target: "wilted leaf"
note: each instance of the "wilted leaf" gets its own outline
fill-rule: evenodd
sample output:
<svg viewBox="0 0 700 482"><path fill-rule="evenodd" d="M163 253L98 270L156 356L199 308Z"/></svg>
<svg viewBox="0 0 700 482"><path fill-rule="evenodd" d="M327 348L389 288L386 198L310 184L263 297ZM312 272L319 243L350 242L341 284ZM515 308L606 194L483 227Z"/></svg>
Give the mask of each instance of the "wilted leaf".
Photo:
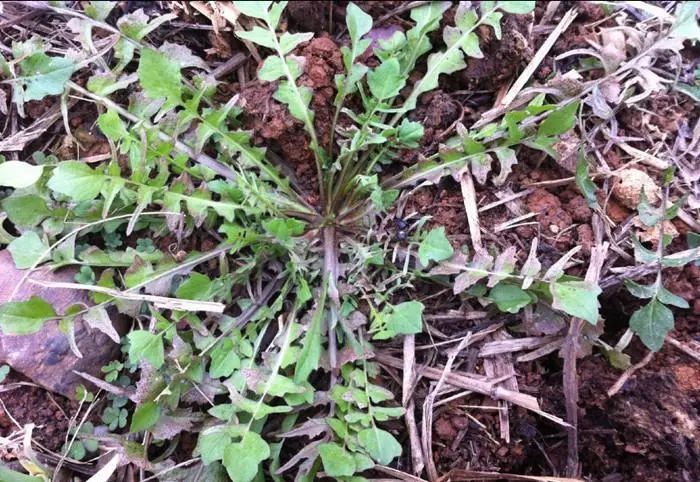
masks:
<svg viewBox="0 0 700 482"><path fill-rule="evenodd" d="M87 311L83 317L90 328L96 329L110 337L115 343L120 343L120 338L119 334L114 327L107 311L103 306L94 306Z"/></svg>

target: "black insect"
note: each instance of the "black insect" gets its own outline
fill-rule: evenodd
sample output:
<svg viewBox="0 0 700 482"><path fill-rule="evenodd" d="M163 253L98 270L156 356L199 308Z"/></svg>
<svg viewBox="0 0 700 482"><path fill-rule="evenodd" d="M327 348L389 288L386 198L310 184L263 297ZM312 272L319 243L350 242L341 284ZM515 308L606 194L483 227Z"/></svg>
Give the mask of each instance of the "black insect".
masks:
<svg viewBox="0 0 700 482"><path fill-rule="evenodd" d="M408 224L404 219L397 217L394 222L396 229L396 238L398 241L402 241L406 240L408 236L407 232Z"/></svg>

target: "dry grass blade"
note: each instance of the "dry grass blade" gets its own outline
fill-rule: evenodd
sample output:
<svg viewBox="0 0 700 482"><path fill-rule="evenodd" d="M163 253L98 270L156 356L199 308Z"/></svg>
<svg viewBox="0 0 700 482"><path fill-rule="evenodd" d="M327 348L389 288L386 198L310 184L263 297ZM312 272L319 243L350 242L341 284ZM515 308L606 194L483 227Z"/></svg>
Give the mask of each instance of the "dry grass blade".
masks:
<svg viewBox="0 0 700 482"><path fill-rule="evenodd" d="M485 481L490 480L497 481L501 480L520 481L551 482L583 482L583 479L573 478L567 478L552 476L537 476L510 474L506 473L490 472L469 470L455 469L450 472L439 479L438 482L454 482Z"/></svg>
<svg viewBox="0 0 700 482"><path fill-rule="evenodd" d="M55 104L31 124L26 128L12 135L0 140L0 152L16 152L21 151L31 142L38 138L44 133L56 122L61 118L61 108L59 104ZM77 102L70 99L68 108Z"/></svg>
<svg viewBox="0 0 700 482"><path fill-rule="evenodd" d="M467 217L472 244L475 251L481 251L483 247L479 222L476 195L472 175L468 167L462 171L460 182L464 205Z"/></svg>
<svg viewBox="0 0 700 482"><path fill-rule="evenodd" d="M563 348L564 358L563 383L566 403L567 422L572 426L568 429L567 462L567 475L574 477L579 475L578 440L577 428L578 424L578 381L576 363L579 347L580 336L584 320L576 318L571 321ZM590 283L597 284L602 267L606 259L609 245L607 242L600 244L602 236L602 229L596 229L598 245L592 248L590 263L586 275L585 280ZM599 218L595 218L594 223L600 224Z"/></svg>
<svg viewBox="0 0 700 482"><path fill-rule="evenodd" d="M402 404L405 410L405 419L408 432L411 450L411 457L413 468L413 472L418 475L422 473L425 466L418 429L415 418L415 405L412 395L416 380L415 377L415 335L405 335L403 345L404 364L403 371L402 398Z"/></svg>
<svg viewBox="0 0 700 482"><path fill-rule="evenodd" d="M639 370L651 362L654 352L650 351L641 361L633 365L625 371L611 387L607 392L608 397L612 397L618 393L622 388L627 381Z"/></svg>
<svg viewBox="0 0 700 482"><path fill-rule="evenodd" d="M423 405L423 417L421 431L424 457L426 461L426 468L429 480L433 481L438 478L438 474L432 450L432 435L433 405L442 388L446 381L447 376L451 373L453 363L460 352L466 348L471 342L471 337L472 333L468 332L460 342L458 346L452 349L449 354L448 359L433 389L426 398Z"/></svg>
<svg viewBox="0 0 700 482"><path fill-rule="evenodd" d="M541 63L545 58L560 36L571 24L578 14L575 9L571 9L563 16L556 28L552 31L548 37L538 50L521 74L512 86L501 102L502 106L508 106L517 96L529 80Z"/></svg>
<svg viewBox="0 0 700 482"><path fill-rule="evenodd" d="M121 291L93 285L86 285L77 283L57 282L51 282L42 280L28 279L30 283L50 288L83 290L105 294L120 299L138 301L144 301L152 303L158 308L185 311L200 311L214 313L224 313L225 305L221 303L204 301L188 300Z"/></svg>
<svg viewBox="0 0 700 482"><path fill-rule="evenodd" d="M480 357L487 357L502 354L509 353L537 348L552 342L558 340L558 337L550 336L545 337L532 337L504 339L499 339L485 343L481 348L478 355Z"/></svg>
<svg viewBox="0 0 700 482"><path fill-rule="evenodd" d="M542 411L536 398L530 395L512 391L497 386L498 382L489 381L482 378L477 378L453 372L446 375L446 382L455 387L461 388L485 395L495 399L505 400L513 404L534 412L566 428L569 424L557 416ZM382 353L377 353L374 358L380 363L398 369L403 369L403 364L402 360ZM440 380L443 372L443 368L427 367L420 367L419 371L423 377L435 380Z"/></svg>

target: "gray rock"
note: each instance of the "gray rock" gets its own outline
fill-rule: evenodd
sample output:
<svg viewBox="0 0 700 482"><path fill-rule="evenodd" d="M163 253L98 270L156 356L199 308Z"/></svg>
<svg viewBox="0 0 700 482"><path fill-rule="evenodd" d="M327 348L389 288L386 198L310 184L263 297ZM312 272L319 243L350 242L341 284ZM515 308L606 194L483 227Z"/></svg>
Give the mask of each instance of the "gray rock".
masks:
<svg viewBox="0 0 700 482"><path fill-rule="evenodd" d="M76 386L82 384L91 389L90 384L74 373L74 370L88 373L99 378L101 367L120 356L119 345L102 332L89 328L81 319L75 322L75 336L76 344L83 357L79 358L72 352L67 336L58 328L58 321L47 322L40 331L27 335L7 335L0 332L0 362L8 365L42 387L70 398L74 398ZM13 301L24 301L33 296L41 297L52 305L57 313L63 313L66 308L76 303L91 304L86 291L49 288L26 282L20 288ZM15 287L27 272L16 269L8 251L0 251L0 304L8 302ZM74 277L77 271L73 268L62 269L55 273L44 267L32 273L29 278L57 282L75 282ZM118 317L112 316L119 326L114 326L121 335L125 332L126 326Z"/></svg>

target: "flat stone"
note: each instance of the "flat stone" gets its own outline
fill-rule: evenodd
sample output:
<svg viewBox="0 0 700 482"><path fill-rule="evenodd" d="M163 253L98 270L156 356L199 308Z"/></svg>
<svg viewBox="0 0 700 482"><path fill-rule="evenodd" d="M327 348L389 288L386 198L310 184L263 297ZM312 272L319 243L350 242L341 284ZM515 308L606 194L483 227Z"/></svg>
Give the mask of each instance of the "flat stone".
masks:
<svg viewBox="0 0 700 482"><path fill-rule="evenodd" d="M70 398L74 398L77 386L82 384L89 388L94 388L74 371L81 371L100 378L100 368L120 356L120 346L103 333L88 327L80 318L75 323L75 341L82 358L75 355L71 349L68 338L59 328L59 321L48 321L39 331L26 335L8 335L0 332L0 363L4 363L42 387ZM12 301L24 301L33 296L37 296L50 303L59 314L64 312L68 307L77 303L92 305L87 295L87 291L44 287L25 281ZM0 304L8 302L16 286L27 272L16 269L9 252L3 249L0 253ZM74 282L76 268L65 268L53 273L47 268L40 268L32 273L28 278L56 282ZM118 320L115 327L120 334L125 333L126 325L118 316L112 316L113 321Z"/></svg>

